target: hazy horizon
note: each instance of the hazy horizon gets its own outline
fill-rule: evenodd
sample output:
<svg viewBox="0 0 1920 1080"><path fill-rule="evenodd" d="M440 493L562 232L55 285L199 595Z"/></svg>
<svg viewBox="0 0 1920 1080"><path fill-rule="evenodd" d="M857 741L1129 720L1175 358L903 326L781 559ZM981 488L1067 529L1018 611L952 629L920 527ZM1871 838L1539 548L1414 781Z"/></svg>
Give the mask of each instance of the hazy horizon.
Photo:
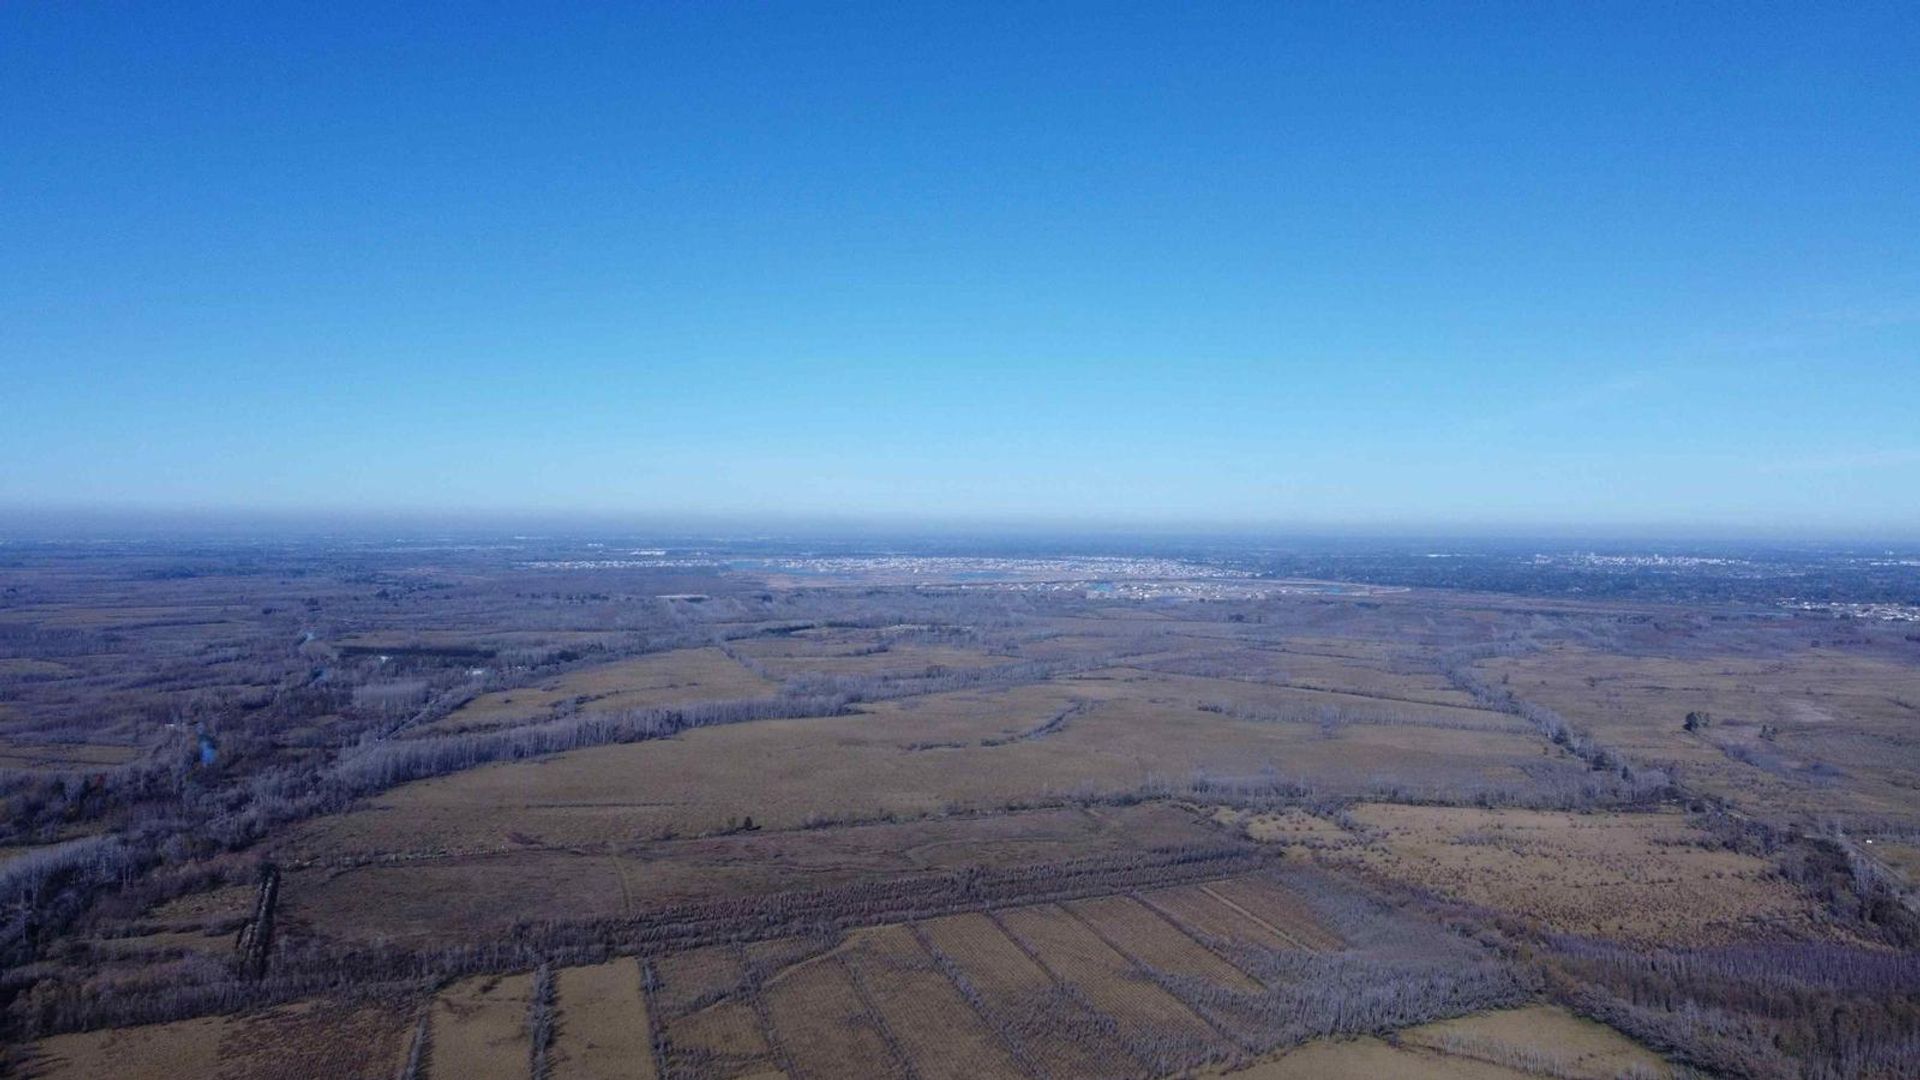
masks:
<svg viewBox="0 0 1920 1080"><path fill-rule="evenodd" d="M559 512L524 510L426 510L347 508L260 510L228 507L156 508L47 506L0 506L0 542L229 540L239 542L315 539L429 541L437 539L495 542L523 540L738 542L760 540L853 544L990 542L1101 545L1225 542L1238 545L1423 544L1664 546L1678 551L1689 546L1754 545L1920 548L1920 528L1796 529L1659 521L1606 524L1573 521L1503 523L1407 520L1349 521L1288 521L1044 516L675 514L663 512Z"/></svg>

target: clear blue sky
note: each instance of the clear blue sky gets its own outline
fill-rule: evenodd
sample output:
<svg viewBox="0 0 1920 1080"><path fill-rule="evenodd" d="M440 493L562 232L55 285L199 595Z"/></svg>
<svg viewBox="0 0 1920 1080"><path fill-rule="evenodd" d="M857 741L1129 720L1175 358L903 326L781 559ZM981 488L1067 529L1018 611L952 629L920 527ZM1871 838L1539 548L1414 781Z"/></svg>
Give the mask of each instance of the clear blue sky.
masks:
<svg viewBox="0 0 1920 1080"><path fill-rule="evenodd" d="M1794 532L1920 529L1920 4L654 4L559 12L549 7L23 2L0 5L0 506L581 511L1295 524L1696 526Z"/></svg>

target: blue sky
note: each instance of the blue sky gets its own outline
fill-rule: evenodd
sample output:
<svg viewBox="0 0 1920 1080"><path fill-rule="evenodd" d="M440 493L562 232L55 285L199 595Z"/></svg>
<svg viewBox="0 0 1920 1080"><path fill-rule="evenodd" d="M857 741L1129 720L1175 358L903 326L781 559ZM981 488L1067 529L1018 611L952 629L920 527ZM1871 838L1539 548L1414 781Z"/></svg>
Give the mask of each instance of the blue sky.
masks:
<svg viewBox="0 0 1920 1080"><path fill-rule="evenodd" d="M0 10L0 506L558 512L1419 527L1646 526L1783 532L1920 531L1920 6L1909 4L618 5L601 8L19 3Z"/></svg>

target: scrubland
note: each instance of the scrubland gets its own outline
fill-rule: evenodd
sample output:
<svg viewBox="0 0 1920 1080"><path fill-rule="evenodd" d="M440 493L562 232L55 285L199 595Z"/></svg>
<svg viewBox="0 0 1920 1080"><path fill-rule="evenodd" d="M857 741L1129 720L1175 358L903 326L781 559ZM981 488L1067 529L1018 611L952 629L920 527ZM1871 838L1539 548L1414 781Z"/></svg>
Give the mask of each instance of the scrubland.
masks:
<svg viewBox="0 0 1920 1080"><path fill-rule="evenodd" d="M460 548L433 552L124 553L106 560L48 557L0 569L15 602L0 610L0 790L10 810L0 852L1 999L12 1067L31 1075L485 1077L1126 1077L1207 1076L1890 1077L1920 1073L1920 926L1912 890L1920 832L1920 644L1798 615L1423 592L1149 600L971 582L755 578L716 567L625 566Z"/></svg>

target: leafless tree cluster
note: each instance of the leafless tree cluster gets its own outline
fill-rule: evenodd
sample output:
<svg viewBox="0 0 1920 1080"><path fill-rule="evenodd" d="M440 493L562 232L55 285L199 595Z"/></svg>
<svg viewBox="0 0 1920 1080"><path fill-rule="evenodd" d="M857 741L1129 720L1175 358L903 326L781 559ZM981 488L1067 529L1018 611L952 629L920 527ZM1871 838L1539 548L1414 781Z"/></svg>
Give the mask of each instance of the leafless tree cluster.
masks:
<svg viewBox="0 0 1920 1080"><path fill-rule="evenodd" d="M1128 853L1001 869L976 868L769 895L730 897L658 908L638 917L523 925L502 936L468 945L417 952L393 944L333 945L309 939L282 941L267 975L253 980L224 962L190 960L148 980L129 980L94 989L50 980L19 986L6 1018L6 1030L23 1038L79 1029L164 1021L276 1004L321 994L411 993L466 975L530 970L543 963L564 965L600 962L615 954L651 954L705 945L787 938L814 940L852 928L1032 902L1073 899L1260 871L1271 858L1245 844L1229 843L1214 847Z"/></svg>
<svg viewBox="0 0 1920 1080"><path fill-rule="evenodd" d="M528 1073L530 1080L547 1080L551 1071L551 1048L555 1032L555 990L552 964L548 962L540 965L534 972L528 1010L527 1024L529 1051Z"/></svg>
<svg viewBox="0 0 1920 1080"><path fill-rule="evenodd" d="M1836 944L1776 944L1719 949L1649 951L1582 939L1559 939L1541 962L1556 993L1578 1010L1610 1024L1683 1063L1718 1074L1786 1080L1848 1080L1920 1076L1920 953L1875 950Z"/></svg>
<svg viewBox="0 0 1920 1080"><path fill-rule="evenodd" d="M1056 733L1065 727L1070 720L1088 711L1092 706L1091 702L1084 700L1075 700L1036 726L1003 738L985 738L979 741L982 747L995 747L1045 737Z"/></svg>

